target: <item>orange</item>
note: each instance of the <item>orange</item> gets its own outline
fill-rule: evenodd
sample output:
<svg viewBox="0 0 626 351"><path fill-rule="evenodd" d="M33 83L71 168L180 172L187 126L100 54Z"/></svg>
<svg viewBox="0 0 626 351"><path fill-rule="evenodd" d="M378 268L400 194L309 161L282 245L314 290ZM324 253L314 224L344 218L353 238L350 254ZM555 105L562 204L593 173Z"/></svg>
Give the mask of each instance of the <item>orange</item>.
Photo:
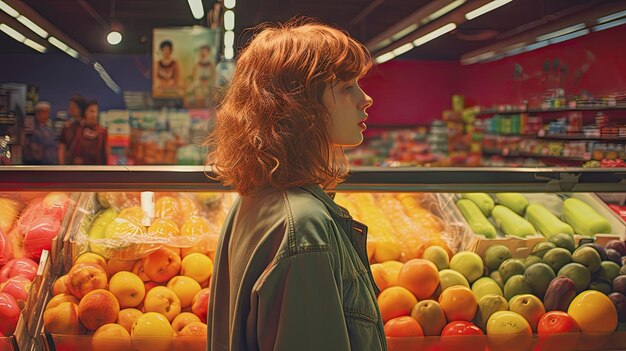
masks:
<svg viewBox="0 0 626 351"><path fill-rule="evenodd" d="M370 266L373 278L380 291L382 291L389 287L389 275L387 271L381 263L371 264Z"/></svg>
<svg viewBox="0 0 626 351"><path fill-rule="evenodd" d="M607 333L612 332L616 329L618 322L618 316L615 308L610 298L598 291L592 290L587 290L576 296L569 306L567 313L576 320L582 332L587 333Z"/></svg>
<svg viewBox="0 0 626 351"><path fill-rule="evenodd" d="M87 329L94 331L106 324L113 323L117 320L120 309L120 306L115 296L109 291L102 289L97 289L86 294L80 301L78 308L78 315L80 320Z"/></svg>
<svg viewBox="0 0 626 351"><path fill-rule="evenodd" d="M155 220L149 228L147 234L152 236L161 237L168 238L166 237L178 236L180 235L180 231L177 224L173 220L165 218L160 218Z"/></svg>
<svg viewBox="0 0 626 351"><path fill-rule="evenodd" d="M435 291L439 283L439 273L437 267L431 261L424 259L412 259L405 263L399 273L397 283L398 285L406 288L410 291L420 300L429 298Z"/></svg>
<svg viewBox="0 0 626 351"><path fill-rule="evenodd" d="M408 316L410 313L414 305L418 302L415 296L408 290L402 287L395 286L385 289L378 297L378 301L379 307L383 321L386 322L394 318L402 316Z"/></svg>
<svg viewBox="0 0 626 351"><path fill-rule="evenodd" d="M477 308L477 302L475 297L470 289L461 285L457 285L446 288L441 294L439 298L439 303L443 309L448 321L472 321L475 315Z"/></svg>
<svg viewBox="0 0 626 351"><path fill-rule="evenodd" d="M411 317L404 316L400 317L394 318L385 323L384 328L385 335L388 337L420 337L424 335L421 325L417 321Z"/></svg>
<svg viewBox="0 0 626 351"><path fill-rule="evenodd" d="M381 263L387 272L388 273L389 281L389 286L396 286L399 273L402 268L404 264L404 263L398 261L392 260L388 261L386 261L382 263Z"/></svg>

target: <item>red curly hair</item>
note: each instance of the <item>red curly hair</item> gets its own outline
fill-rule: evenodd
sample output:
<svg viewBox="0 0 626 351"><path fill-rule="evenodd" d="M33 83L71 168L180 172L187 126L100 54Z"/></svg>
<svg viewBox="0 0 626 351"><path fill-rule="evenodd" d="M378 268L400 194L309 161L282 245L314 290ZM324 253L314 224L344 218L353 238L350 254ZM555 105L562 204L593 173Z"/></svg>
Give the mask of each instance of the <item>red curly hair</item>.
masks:
<svg viewBox="0 0 626 351"><path fill-rule="evenodd" d="M207 157L207 163L222 183L233 188L242 195L247 195L256 188L267 186L283 189L308 184L318 184L326 188L334 186L345 178L348 172L348 165L342 148L331 143L328 130L331 115L321 100L325 87L338 81L345 81L364 76L371 67L371 56L365 47L341 30L306 19L299 18L282 25L263 25L255 29L256 34L245 49L240 53L232 82L217 112L214 129L207 139L210 152Z"/></svg>

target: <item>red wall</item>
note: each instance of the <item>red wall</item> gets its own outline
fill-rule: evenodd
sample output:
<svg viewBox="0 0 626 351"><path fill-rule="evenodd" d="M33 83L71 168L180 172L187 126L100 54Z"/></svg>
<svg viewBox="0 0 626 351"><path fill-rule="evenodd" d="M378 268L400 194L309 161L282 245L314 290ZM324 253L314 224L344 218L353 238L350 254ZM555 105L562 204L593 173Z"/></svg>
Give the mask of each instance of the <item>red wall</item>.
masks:
<svg viewBox="0 0 626 351"><path fill-rule="evenodd" d="M450 108L452 94L463 94L466 98L466 105L519 104L524 100L534 99L536 104L545 90L558 87L564 88L567 96L575 96L586 90L596 96L613 92L626 90L626 25L590 34L571 40L493 62L462 66L457 62L444 62L393 60L374 67L362 83L363 88L374 100L374 104L369 110L371 125L424 125L441 116L442 110ZM555 58L559 59L558 72L567 67L566 72L558 74L543 71L544 64L548 59L553 67ZM516 63L521 69L521 74L515 76Z"/></svg>

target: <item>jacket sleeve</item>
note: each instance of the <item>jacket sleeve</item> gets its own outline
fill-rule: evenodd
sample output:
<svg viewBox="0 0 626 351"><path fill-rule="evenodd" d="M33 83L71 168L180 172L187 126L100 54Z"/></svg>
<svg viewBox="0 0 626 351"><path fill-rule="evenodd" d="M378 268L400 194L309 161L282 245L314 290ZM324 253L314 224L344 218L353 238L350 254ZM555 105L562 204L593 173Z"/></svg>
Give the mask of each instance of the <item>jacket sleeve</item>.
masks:
<svg viewBox="0 0 626 351"><path fill-rule="evenodd" d="M256 334L251 337L256 338L260 351L277 350L350 350L350 344L342 307L341 288L341 279L334 269L332 252L327 251L312 251L297 254L284 259L270 269L268 273L259 281L258 288L252 293L252 311L256 310Z"/></svg>

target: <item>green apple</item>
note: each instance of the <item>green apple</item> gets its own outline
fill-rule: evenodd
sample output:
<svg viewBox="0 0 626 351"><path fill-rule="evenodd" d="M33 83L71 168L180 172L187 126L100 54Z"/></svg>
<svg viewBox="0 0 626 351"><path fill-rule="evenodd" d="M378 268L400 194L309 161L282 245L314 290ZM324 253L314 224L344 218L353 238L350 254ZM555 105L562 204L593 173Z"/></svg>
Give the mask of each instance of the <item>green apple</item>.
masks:
<svg viewBox="0 0 626 351"><path fill-rule="evenodd" d="M534 332L536 332L538 323L540 318L546 313L545 308L543 304L539 298L533 295L529 294L521 294L513 297L510 301L509 306L509 310L517 313L524 317L528 322Z"/></svg>
<svg viewBox="0 0 626 351"><path fill-rule="evenodd" d="M598 252L592 247L586 246L588 247L580 247L573 253L572 258L574 262L579 263L587 267L587 268L592 274L600 269L601 262L601 258Z"/></svg>
<svg viewBox="0 0 626 351"><path fill-rule="evenodd" d="M506 300L502 295L498 295L489 294L484 296L478 300L478 307L475 319L475 324L485 331L487 322L492 314L498 311L508 311L508 304Z"/></svg>
<svg viewBox="0 0 626 351"><path fill-rule="evenodd" d="M451 269L444 269L439 272L439 279L441 291L442 291L451 286L460 285L465 286L469 288L470 286L465 277L460 273Z"/></svg>
<svg viewBox="0 0 626 351"><path fill-rule="evenodd" d="M436 336L440 335L443 328L446 324L446 319L444 311L437 301L431 300L424 300L417 303L412 309L410 314L422 327L425 336Z"/></svg>
<svg viewBox="0 0 626 351"><path fill-rule="evenodd" d="M479 300L484 296L491 294L500 296L504 296L501 288L497 282L493 279L489 277L483 277L473 282L471 289L477 300Z"/></svg>
<svg viewBox="0 0 626 351"><path fill-rule="evenodd" d="M524 274L525 280L529 283L532 288L533 294L539 298L543 298L546 292L551 281L556 277L555 273L550 266L544 263L536 263L525 270Z"/></svg>
<svg viewBox="0 0 626 351"><path fill-rule="evenodd" d="M502 280L506 283L511 276L524 273L525 269L524 263L518 259L511 258L506 260L500 265L499 270Z"/></svg>
<svg viewBox="0 0 626 351"><path fill-rule="evenodd" d="M571 279L575 283L576 291L579 295L583 291L587 289L591 281L591 275L588 269L583 265L579 263L569 263L561 268L558 272L558 276L565 276Z"/></svg>
<svg viewBox="0 0 626 351"><path fill-rule="evenodd" d="M528 294L532 294L532 288L529 283L525 280L523 275L519 274L520 275L515 275L510 278L505 284L504 291L504 297L510 301L513 297L517 295Z"/></svg>
<svg viewBox="0 0 626 351"><path fill-rule="evenodd" d="M544 263L545 263L552 268L554 272L558 272L561 268L567 264L572 262L572 253L566 249L562 248L554 248L546 252L543 258Z"/></svg>
<svg viewBox="0 0 626 351"><path fill-rule="evenodd" d="M484 254L484 262L485 266L490 270L488 271L493 271L498 270L502 262L512 257L510 252L508 248L504 245L496 244L497 245L492 245L487 248Z"/></svg>
<svg viewBox="0 0 626 351"><path fill-rule="evenodd" d="M438 270L442 271L441 270L449 268L449 258L448 254L442 247L434 245L429 247L425 250L423 254L423 258L432 262L437 266Z"/></svg>
<svg viewBox="0 0 626 351"><path fill-rule="evenodd" d="M453 256L450 262L450 268L462 274L470 284L482 276L484 272L484 267L482 259L479 255L473 252L467 251L462 251Z"/></svg>

